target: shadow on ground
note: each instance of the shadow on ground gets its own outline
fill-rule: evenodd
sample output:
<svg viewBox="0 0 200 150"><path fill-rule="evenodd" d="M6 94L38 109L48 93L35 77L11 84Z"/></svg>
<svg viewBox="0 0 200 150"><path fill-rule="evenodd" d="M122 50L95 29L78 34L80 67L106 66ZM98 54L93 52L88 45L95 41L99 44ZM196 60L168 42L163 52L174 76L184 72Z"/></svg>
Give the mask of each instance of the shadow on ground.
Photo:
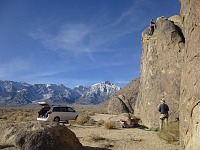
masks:
<svg viewBox="0 0 200 150"><path fill-rule="evenodd" d="M112 149L105 148L93 147L83 146L81 150L110 150ZM4 146L0 145L0 149L3 150L16 150L14 146L8 145Z"/></svg>
<svg viewBox="0 0 200 150"><path fill-rule="evenodd" d="M112 149L104 148L94 147L82 146L84 147L80 150L110 150Z"/></svg>

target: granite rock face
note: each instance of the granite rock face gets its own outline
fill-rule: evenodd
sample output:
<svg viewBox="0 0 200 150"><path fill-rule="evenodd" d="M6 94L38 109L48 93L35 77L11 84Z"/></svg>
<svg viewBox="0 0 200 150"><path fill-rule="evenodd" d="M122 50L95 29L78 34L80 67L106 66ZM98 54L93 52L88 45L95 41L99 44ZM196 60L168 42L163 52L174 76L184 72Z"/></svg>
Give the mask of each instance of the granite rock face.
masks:
<svg viewBox="0 0 200 150"><path fill-rule="evenodd" d="M153 35L149 35L149 29L144 30L142 34L142 43L143 49L141 61L140 83L140 87L135 108L134 109L134 114L142 119L142 121L146 126L150 127L154 126L158 126L159 120L158 106L161 98L165 98L166 102L169 106L170 110L170 114L169 121L176 121L179 117L178 113L180 94L180 87L182 66L185 41L181 28L176 24L172 21L164 17L159 17L156 21L156 28ZM180 20L179 16L176 16L176 20Z"/></svg>
<svg viewBox="0 0 200 150"><path fill-rule="evenodd" d="M180 108L180 140L181 148L187 150L200 150L200 141L199 143L200 136L200 79L200 23L200 0L181 0L181 12L180 16L183 23L185 39L186 43L185 44L185 50L183 68L181 83L181 87Z"/></svg>
<svg viewBox="0 0 200 150"><path fill-rule="evenodd" d="M136 102L139 89L140 78L136 78L128 84L123 88L107 101L107 112L110 114L130 113L133 113L134 111L134 107Z"/></svg>
<svg viewBox="0 0 200 150"><path fill-rule="evenodd" d="M109 114L113 114L128 113L129 111L129 110L125 103L124 104L125 98L123 95L118 95L120 96L115 96L110 99L108 103L108 112Z"/></svg>

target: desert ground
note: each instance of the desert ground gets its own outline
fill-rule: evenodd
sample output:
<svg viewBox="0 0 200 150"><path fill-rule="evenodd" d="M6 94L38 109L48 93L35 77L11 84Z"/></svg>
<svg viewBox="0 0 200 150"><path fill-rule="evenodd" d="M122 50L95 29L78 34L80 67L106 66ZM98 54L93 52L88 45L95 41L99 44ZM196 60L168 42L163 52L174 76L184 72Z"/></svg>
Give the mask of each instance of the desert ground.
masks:
<svg viewBox="0 0 200 150"><path fill-rule="evenodd" d="M97 123L102 121L107 123L111 117L115 117L116 115L101 114L95 113L86 113L90 115L90 119L89 123L79 124L74 121L70 121L69 123L59 123L66 126L75 133L80 142L83 146L83 150L140 150L161 150L159 149L168 150L178 150L179 146L177 142L172 144L170 144L163 140L158 137L157 132L153 131L147 131L143 129L135 128L119 128L109 129L104 126L103 123L101 125L97 125ZM0 109L0 122L18 122L16 123L33 121L37 122L36 119L38 109ZM9 148L1 146L4 143L0 143L0 149L9 149ZM0 136L2 131L0 129Z"/></svg>
<svg viewBox="0 0 200 150"><path fill-rule="evenodd" d="M98 127L96 126L85 126L75 125L71 125L70 124L69 129L73 131L79 139L80 141L83 145L85 150L95 149L110 150L162 150L160 149L167 150L178 150L179 148L178 144L169 144L165 141L160 139L157 135L157 132L153 131L147 131L142 129L134 128L121 128L108 130L103 126ZM95 114L92 118L97 121L102 120L106 121L111 117L114 115L100 114Z"/></svg>

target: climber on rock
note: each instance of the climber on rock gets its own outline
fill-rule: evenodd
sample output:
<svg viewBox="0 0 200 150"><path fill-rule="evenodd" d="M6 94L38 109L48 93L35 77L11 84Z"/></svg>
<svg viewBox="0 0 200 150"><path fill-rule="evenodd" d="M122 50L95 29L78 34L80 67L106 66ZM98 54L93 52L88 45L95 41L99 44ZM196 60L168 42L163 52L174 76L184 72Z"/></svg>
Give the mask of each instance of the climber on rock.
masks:
<svg viewBox="0 0 200 150"><path fill-rule="evenodd" d="M155 21L154 23L152 18L150 21L149 31L149 35L153 35L154 29L155 31L156 26Z"/></svg>

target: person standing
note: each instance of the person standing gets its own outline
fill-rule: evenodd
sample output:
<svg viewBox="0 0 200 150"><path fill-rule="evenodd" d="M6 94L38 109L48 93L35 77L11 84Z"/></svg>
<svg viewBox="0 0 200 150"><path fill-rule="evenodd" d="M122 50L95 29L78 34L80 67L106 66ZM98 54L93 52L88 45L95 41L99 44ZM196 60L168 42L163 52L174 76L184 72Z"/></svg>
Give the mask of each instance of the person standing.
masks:
<svg viewBox="0 0 200 150"><path fill-rule="evenodd" d="M160 130L164 129L163 128L163 124L165 121L165 126L169 125L168 124L168 120L169 114L168 115L169 108L167 104L166 104L164 99L161 99L161 104L159 105L159 109L158 110L160 113Z"/></svg>

